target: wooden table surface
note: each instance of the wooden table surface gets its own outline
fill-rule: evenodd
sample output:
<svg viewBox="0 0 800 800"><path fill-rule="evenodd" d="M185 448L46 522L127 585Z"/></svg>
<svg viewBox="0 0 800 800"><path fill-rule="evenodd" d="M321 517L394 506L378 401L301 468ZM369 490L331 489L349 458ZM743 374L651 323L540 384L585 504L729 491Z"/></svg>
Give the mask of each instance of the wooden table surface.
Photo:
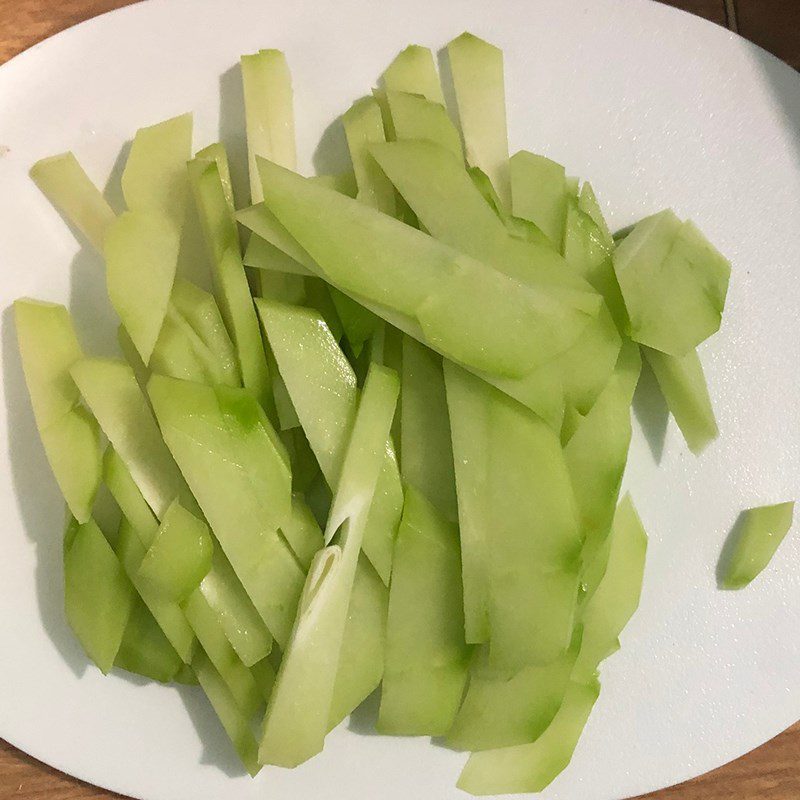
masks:
<svg viewBox="0 0 800 800"><path fill-rule="evenodd" d="M752 753L720 769L679 786L646 796L639 800L800 800L800 722L793 727ZM738 32L800 69L800 0L670 0L670 4L704 17ZM129 4L132 0L0 0L0 64L42 39L90 17ZM117 796L67 777L25 755L0 739L0 800L110 800Z"/></svg>

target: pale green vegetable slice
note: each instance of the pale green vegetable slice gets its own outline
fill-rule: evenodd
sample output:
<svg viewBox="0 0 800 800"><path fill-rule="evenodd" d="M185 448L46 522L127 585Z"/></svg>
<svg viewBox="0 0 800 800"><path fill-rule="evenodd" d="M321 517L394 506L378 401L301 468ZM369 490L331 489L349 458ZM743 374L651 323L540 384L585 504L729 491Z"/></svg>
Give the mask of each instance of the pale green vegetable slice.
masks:
<svg viewBox="0 0 800 800"><path fill-rule="evenodd" d="M38 430L50 465L60 489L74 517L81 523L88 522L100 480L101 456L98 425L80 404L79 392L70 375L70 368L83 356L69 312L64 306L25 299L14 302L14 320L22 364Z"/></svg>
<svg viewBox="0 0 800 800"><path fill-rule="evenodd" d="M135 599L122 640L114 662L115 667L164 683L178 679L183 663L147 607L141 599Z"/></svg>
<svg viewBox="0 0 800 800"><path fill-rule="evenodd" d="M390 215L394 215L396 211L394 188L371 157L369 151L370 144L385 141L383 121L378 103L374 97L365 97L356 101L342 117L345 132L358 187L358 200L366 205Z"/></svg>
<svg viewBox="0 0 800 800"><path fill-rule="evenodd" d="M757 507L744 511L739 521L735 539L730 557L723 566L720 584L724 589L740 589L747 585L766 568L791 527L793 519L794 502L786 502L774 505Z"/></svg>
<svg viewBox="0 0 800 800"><path fill-rule="evenodd" d="M702 452L708 444L718 436L718 429L703 369L697 351L692 350L682 356L671 356L650 348L642 347L642 353L652 369L669 409L676 421L690 450L695 454Z"/></svg>
<svg viewBox="0 0 800 800"><path fill-rule="evenodd" d="M228 157L226 148L222 143L216 142L197 152L196 158L202 160L214 160L217 164L224 192L231 213L235 213L235 201Z"/></svg>
<svg viewBox="0 0 800 800"><path fill-rule="evenodd" d="M67 620L87 654L102 672L106 673L112 668L123 638L135 597L133 588L113 550L94 521L90 520L83 524L71 523L66 532L64 542L64 562L65 608Z"/></svg>
<svg viewBox="0 0 800 800"><path fill-rule="evenodd" d="M288 275L307 276L314 275L311 271L287 254L254 232L250 237L243 259L244 266L284 273Z"/></svg>
<svg viewBox="0 0 800 800"><path fill-rule="evenodd" d="M384 72L382 78L387 92L401 92L421 95L427 100L443 106L445 102L435 63L433 54L430 49L417 45L410 45L397 55Z"/></svg>
<svg viewBox="0 0 800 800"><path fill-rule="evenodd" d="M214 388L161 376L153 376L148 386L149 395L165 441L181 469L216 537L256 608L279 645L286 643L303 582L303 573L278 530L291 515L291 481L285 452L256 400L245 391L221 387Z"/></svg>
<svg viewBox="0 0 800 800"><path fill-rule="evenodd" d="M192 114L185 114L148 127L140 128L135 135L121 179L122 189L126 204L131 211L147 211L164 217L166 222L178 228L183 224L188 196L188 188L185 165L192 155Z"/></svg>
<svg viewBox="0 0 800 800"><path fill-rule="evenodd" d="M185 321L181 320L174 308L168 308L160 332L149 361L149 369L153 372L183 379L201 382L214 382L213 358L193 331L187 329Z"/></svg>
<svg viewBox="0 0 800 800"><path fill-rule="evenodd" d="M73 153L69 152L39 160L30 170L30 175L39 188L53 204L87 239L96 250L102 252L105 235L116 215L97 187L93 183L77 160Z"/></svg>
<svg viewBox="0 0 800 800"><path fill-rule="evenodd" d="M189 166L190 181L200 215L207 247L211 259L216 298L230 336L236 348L243 383L267 409L271 408L270 384L265 353L253 304L239 249L236 222L228 206L217 163L195 160Z"/></svg>
<svg viewBox="0 0 800 800"><path fill-rule="evenodd" d="M160 592L177 601L185 600L199 585L211 568L213 549L213 543L208 528L204 522L175 502L167 509L156 535L138 569L138 577L149 583Z"/></svg>
<svg viewBox="0 0 800 800"><path fill-rule="evenodd" d="M285 56L281 51L270 49L241 57L241 65L245 110L251 197L253 202L260 202L263 198L256 160L257 156L266 157L289 169L296 169L295 129L291 77Z"/></svg>
<svg viewBox="0 0 800 800"><path fill-rule="evenodd" d="M572 682L568 686L564 701L547 730L532 743L472 753L457 782L459 788L473 795L491 795L511 793L528 793L542 791L570 762L576 745L599 693L599 683L593 679L588 685Z"/></svg>
<svg viewBox="0 0 800 800"><path fill-rule="evenodd" d="M122 362L108 359L87 358L74 363L70 372L81 393L100 426L128 469L147 502L157 517L161 518L174 499L178 498L190 509L194 507L190 493L164 442L145 398L135 379L132 369Z"/></svg>
<svg viewBox="0 0 800 800"><path fill-rule="evenodd" d="M447 733L447 744L458 749L477 751L528 743L536 740L552 722L562 703L570 680L570 675L580 648L581 637L579 632L574 637L569 649L548 664L529 666L511 675L493 669L489 662L487 646L483 645L477 649L470 668L468 687L452 726Z"/></svg>
<svg viewBox="0 0 800 800"><path fill-rule="evenodd" d="M689 221L681 223L672 211L666 210L641 221L617 247L614 257L614 268L622 292L630 323L630 335L635 341L674 356L684 355L718 330L725 301L730 273L730 264L707 240L695 225Z"/></svg>
<svg viewBox="0 0 800 800"><path fill-rule="evenodd" d="M255 776L260 770L257 758L257 743L250 728L250 719L244 715L226 683L203 651L198 649L192 663L192 667L203 690L207 696L243 764L251 776Z"/></svg>
<svg viewBox="0 0 800 800"><path fill-rule="evenodd" d="M510 175L512 198L512 210L514 215L534 222L548 237L553 247L558 251L562 249L567 211L567 192L565 171L563 166L543 156L520 150L510 160Z"/></svg>
<svg viewBox="0 0 800 800"><path fill-rule="evenodd" d="M629 494L619 504L614 517L607 565L604 577L582 612L583 635L580 652L572 674L573 680L587 683L591 681L600 662L618 649L618 637L639 605L647 546L647 536Z"/></svg>
<svg viewBox="0 0 800 800"><path fill-rule="evenodd" d="M387 91L386 97L394 131L394 138L398 140L429 140L441 146L463 162L462 144L457 130L450 119L444 106L436 102L432 102L415 94L397 91Z"/></svg>
<svg viewBox="0 0 800 800"><path fill-rule="evenodd" d="M505 207L511 207L511 191L509 171L508 145L502 51L490 44L469 33L464 33L448 44L447 50L458 109L458 114L465 143L467 162L472 166L477 166L489 177Z"/></svg>
<svg viewBox="0 0 800 800"><path fill-rule="evenodd" d="M355 417L358 394L355 373L320 315L309 309L298 308L258 299L257 306L272 351L310 445L329 486L335 490L338 485L349 433ZM387 443L385 462L380 475L374 503L370 510L363 546L365 553L388 586L391 567L391 551L402 508L402 491L394 452Z"/></svg>
<svg viewBox="0 0 800 800"><path fill-rule="evenodd" d="M590 183L587 181L583 183L578 200L578 206L581 211L589 216L594 222L600 234L602 242L609 248L613 247L614 241L601 209L600 204Z"/></svg>
<svg viewBox="0 0 800 800"><path fill-rule="evenodd" d="M292 502L292 512L288 520L283 523L281 530L290 547L304 570L308 570L315 554L324 546L323 535L310 509L300 495L294 494Z"/></svg>
<svg viewBox="0 0 800 800"><path fill-rule="evenodd" d="M339 544L327 546L317 554L309 571L290 640L279 669L268 707L259 752L259 762L289 767L296 766L321 751L328 727L337 669L367 514L374 493L399 390L398 377L389 370L373 365L370 370L345 456L343 469L328 525L329 534L344 524Z"/></svg>
<svg viewBox="0 0 800 800"><path fill-rule="evenodd" d="M405 335L402 342L401 469L403 480L425 496L445 519L453 521L458 517L450 426L441 356Z"/></svg>
<svg viewBox="0 0 800 800"><path fill-rule="evenodd" d="M355 173L351 170L336 174L311 176L309 180L331 189L352 198L356 198L358 190Z"/></svg>
<svg viewBox="0 0 800 800"><path fill-rule="evenodd" d="M371 312L345 294L330 286L329 289L330 295L337 313L354 356L358 358L362 351L365 344L369 341L381 324L381 320Z"/></svg>
<svg viewBox="0 0 800 800"><path fill-rule="evenodd" d="M443 735L449 729L458 709L466 680L470 651L464 640L463 600L457 527L440 516L425 498L410 486L406 491L404 511L395 546L387 625L386 660L377 728L380 732L401 735Z"/></svg>

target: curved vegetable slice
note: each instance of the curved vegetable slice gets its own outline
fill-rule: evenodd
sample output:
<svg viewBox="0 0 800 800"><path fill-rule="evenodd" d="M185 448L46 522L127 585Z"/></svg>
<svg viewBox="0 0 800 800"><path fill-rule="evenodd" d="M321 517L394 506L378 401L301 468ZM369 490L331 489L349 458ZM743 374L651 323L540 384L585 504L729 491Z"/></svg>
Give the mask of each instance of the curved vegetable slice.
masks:
<svg viewBox="0 0 800 800"><path fill-rule="evenodd" d="M114 661L114 666L125 670L166 684L175 679L183 663L147 607L140 598L134 602L119 650Z"/></svg>
<svg viewBox="0 0 800 800"><path fill-rule="evenodd" d="M68 152L39 160L30 170L31 177L40 189L54 205L87 239L96 250L102 252L106 232L116 216L106 200L79 163L73 153Z"/></svg>
<svg viewBox="0 0 800 800"><path fill-rule="evenodd" d="M374 493L399 390L399 380L390 370L373 365L370 370L343 463L342 473L329 520L326 538L344 524L339 544L329 546L317 553L306 580L291 637L279 670L268 707L259 752L259 762L289 767L296 766L321 751L328 728L336 675L367 514Z"/></svg>
<svg viewBox="0 0 800 800"><path fill-rule="evenodd" d="M402 521L396 539L387 626L386 661L377 727L380 732L401 735L443 735L449 729L460 704L466 680L470 651L464 640L463 598L457 528L439 515L431 504L415 489L408 486Z"/></svg>
<svg viewBox="0 0 800 800"><path fill-rule="evenodd" d="M568 194L564 167L548 158L525 151L520 151L510 158L510 175L512 198L512 209L515 216L532 221L548 236L553 247L558 251L562 250L567 212Z"/></svg>
<svg viewBox="0 0 800 800"><path fill-rule="evenodd" d="M721 586L726 589L740 589L747 585L765 569L791 527L793 519L794 501L775 505L752 508L742 513L732 553L728 561L724 566Z"/></svg>
<svg viewBox="0 0 800 800"><path fill-rule="evenodd" d="M410 45L397 55L383 74L383 82L387 92L400 92L420 95L429 101L444 105L444 98L433 55L430 49L417 45Z"/></svg>
<svg viewBox="0 0 800 800"><path fill-rule="evenodd" d="M82 524L89 521L94 500L100 481L101 456L98 425L80 404L80 395L70 375L70 369L83 356L69 312L61 305L23 299L14 302L14 320L23 369L37 425L51 469L73 516Z"/></svg>
<svg viewBox="0 0 800 800"><path fill-rule="evenodd" d="M463 163L463 154L460 136L443 105L428 100L418 94L390 90L385 93L394 131L394 138L398 140L427 140L437 143L451 153Z"/></svg>

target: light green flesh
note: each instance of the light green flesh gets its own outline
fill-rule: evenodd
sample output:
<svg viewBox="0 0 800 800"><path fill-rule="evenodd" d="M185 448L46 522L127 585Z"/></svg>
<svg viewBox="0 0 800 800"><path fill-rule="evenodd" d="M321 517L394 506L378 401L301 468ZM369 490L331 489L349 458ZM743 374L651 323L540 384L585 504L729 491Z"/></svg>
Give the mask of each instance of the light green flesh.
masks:
<svg viewBox="0 0 800 800"><path fill-rule="evenodd" d="M293 616L303 583L303 572L277 530L291 515L291 483L284 453L275 448L277 437L252 397L244 390L226 389L240 406L229 400L222 408L219 400L220 389L154 375L147 388L166 443L179 465L218 541L270 632L281 646L287 641Z"/></svg>
<svg viewBox="0 0 800 800"><path fill-rule="evenodd" d="M432 102L420 96L400 91L387 91L386 98L394 132L393 140L427 140L437 144L449 152L463 163L463 154L461 140L458 132L450 119L444 106L436 102Z"/></svg>
<svg viewBox="0 0 800 800"><path fill-rule="evenodd" d="M510 160L510 175L512 198L512 211L515 216L532 221L541 230L547 235L556 250L561 250L564 237L567 209L567 191L564 167L542 156L520 150Z"/></svg>
<svg viewBox="0 0 800 800"><path fill-rule="evenodd" d="M292 512L289 518L281 527L281 531L304 571L308 570L315 554L324 546L323 534L310 510L301 496L294 494L292 504Z"/></svg>
<svg viewBox="0 0 800 800"><path fill-rule="evenodd" d="M81 232L95 249L102 252L106 231L115 219L115 214L97 187L93 183L75 157L73 153L69 152L39 160L30 170L30 176L55 207Z"/></svg>
<svg viewBox="0 0 800 800"><path fill-rule="evenodd" d="M408 487L403 517L397 536L388 612L385 665L378 728L380 732L401 735L443 735L449 729L458 709L466 680L470 651L464 640L463 600L457 526L444 520L420 493Z"/></svg>
<svg viewBox="0 0 800 800"><path fill-rule="evenodd" d="M302 276L267 270L262 270L257 276L260 296L293 304L305 304L305 282Z"/></svg>
<svg viewBox="0 0 800 800"><path fill-rule="evenodd" d="M394 188L368 153L371 144L385 141L383 121L378 103L374 97L365 97L356 101L342 117L342 121L358 187L358 200L368 206L389 215L394 215L396 211Z"/></svg>
<svg viewBox="0 0 800 800"><path fill-rule="evenodd" d="M109 226L104 243L108 292L112 304L145 364L149 362L165 316L177 268L181 230L155 209L125 212Z"/></svg>
<svg viewBox="0 0 800 800"><path fill-rule="evenodd" d="M177 498L188 508L194 508L191 495L163 440L151 411L130 367L119 361L94 358L87 358L76 362L71 369L71 374L85 401L99 423L103 431L126 466L148 504L158 518L162 517L173 500Z"/></svg>
<svg viewBox="0 0 800 800"><path fill-rule="evenodd" d="M576 745L599 693L599 684L594 680L588 685L571 682L567 689L564 701L547 730L532 743L474 753L470 757L459 778L457 787L473 795L492 795L510 793L528 793L542 791L569 763Z"/></svg>
<svg viewBox="0 0 800 800"><path fill-rule="evenodd" d="M703 451L708 444L718 436L718 429L704 373L697 351L693 350L680 357L672 356L642 346L642 353L652 369L668 407L678 425L689 448L696 455Z"/></svg>
<svg viewBox="0 0 800 800"><path fill-rule="evenodd" d="M267 338L306 436L329 486L337 488L348 438L355 416L358 397L355 373L319 314L310 310L259 300L257 306ZM363 546L365 552L387 585L391 568L391 550L402 509L402 493L396 460L387 443L387 451L367 523Z"/></svg>
<svg viewBox="0 0 800 800"><path fill-rule="evenodd" d="M173 287L171 303L175 310L188 325L215 359L214 364L220 371L220 378L214 382L235 386L241 385L241 377L234 346L227 331L219 308L212 294L201 289L188 281L177 279Z"/></svg>
<svg viewBox="0 0 800 800"><path fill-rule="evenodd" d="M178 603L171 597L141 578L138 573L147 551L138 533L124 517L119 530L116 552L127 575L141 598L155 618L159 626L184 663L190 664L195 644L195 635Z"/></svg>
<svg viewBox="0 0 800 800"><path fill-rule="evenodd" d="M73 516L81 523L88 521L100 481L101 459L98 425L80 404L79 392L70 375L70 369L83 355L68 311L63 306L31 300L17 300L14 304L14 318L19 349L36 422L49 464Z"/></svg>
<svg viewBox="0 0 800 800"><path fill-rule="evenodd" d="M203 160L214 160L217 164L224 192L231 213L235 212L235 201L228 157L226 148L222 143L218 142L210 145L197 152L195 158Z"/></svg>
<svg viewBox="0 0 800 800"><path fill-rule="evenodd" d="M448 43L447 52L456 98L460 123L466 149L467 162L472 166L477 166L489 177L504 205L511 208L511 193L502 51L469 33L465 33Z"/></svg>
<svg viewBox="0 0 800 800"><path fill-rule="evenodd" d="M289 275L305 276L314 275L305 266L254 232L250 237L243 259L244 265L262 270L268 270Z"/></svg>
<svg viewBox="0 0 800 800"><path fill-rule="evenodd" d="M200 585L200 592L216 614L219 624L243 662L249 666L264 658L271 649L272 639L220 548L214 548L212 555L212 566ZM149 548L155 539L159 524L119 456L109 447L104 460L104 480L122 511L124 517L130 521L144 547Z"/></svg>
<svg viewBox="0 0 800 800"><path fill-rule="evenodd" d="M115 667L164 683L169 683L175 679L183 664L179 656L166 637L150 611L140 598L134 602L122 640L114 662Z"/></svg>
<svg viewBox="0 0 800 800"><path fill-rule="evenodd" d="M614 517L605 573L596 590L582 611L583 634L580 652L571 676L573 680L587 683L592 680L601 661L618 649L618 637L639 605L647 545L647 536L629 495L626 495L619 504Z"/></svg>
<svg viewBox="0 0 800 800"><path fill-rule="evenodd" d="M441 357L405 335L402 339L401 472L404 482L422 493L445 519L455 521L458 517L450 426Z"/></svg>
<svg viewBox="0 0 800 800"><path fill-rule="evenodd" d="M557 434L531 412L473 376L448 363L445 367L459 505L468 641L487 641L491 630L490 656L493 668L513 672L531 663L546 663L565 650L571 637L578 585L578 555L581 543L573 493Z"/></svg>
<svg viewBox="0 0 800 800"><path fill-rule="evenodd" d="M244 766L250 775L254 777L260 770L257 758L257 744L250 727L250 721L242 712L230 690L207 656L202 650L198 650L192 662L192 667L202 688L209 700Z"/></svg>
<svg viewBox="0 0 800 800"><path fill-rule="evenodd" d="M162 520L158 531L138 569L138 578L148 583L161 593L179 602L187 598L199 585L210 569L212 564L213 544L208 528L205 523L183 508L176 501L169 507Z"/></svg>
<svg viewBox="0 0 800 800"><path fill-rule="evenodd" d="M399 379L389 370L374 366L370 370L344 459L342 473L329 520L331 534L343 524L340 544L330 545L317 553L307 577L290 640L279 669L267 710L259 752L259 762L288 767L296 766L321 751L328 728L337 670L367 514L374 493L399 390Z"/></svg>
<svg viewBox="0 0 800 800"><path fill-rule="evenodd" d="M260 202L262 198L260 182L256 161L257 156L268 158L290 169L296 169L296 155L295 132L291 78L285 56L280 50L261 50L255 54L242 56L241 65L245 111L249 171L252 202Z"/></svg>
<svg viewBox="0 0 800 800"><path fill-rule="evenodd" d="M113 550L94 521L90 520L80 525L74 522L68 527L64 543L64 565L65 609L67 621L89 657L103 673L109 672L113 665L123 639L135 598L133 588Z"/></svg>
<svg viewBox="0 0 800 800"><path fill-rule="evenodd" d="M226 326L236 349L243 383L267 409L271 407L270 383L265 354L251 295L239 249L236 221L228 206L217 163L194 160L189 166L190 181L201 220L207 248L211 261L216 298Z"/></svg>
<svg viewBox="0 0 800 800"><path fill-rule="evenodd" d="M602 295L610 311L619 330L626 330L628 325L627 314L613 266L613 242L606 239L603 230L590 215L584 213L574 201L569 200L567 204L566 217L566 227L564 235L564 256L569 265Z"/></svg>
<svg viewBox="0 0 800 800"><path fill-rule="evenodd" d="M752 508L744 511L738 523L740 529L735 532L736 538L729 560L723 566L723 573L720 583L721 587L727 589L739 589L745 587L766 568L791 527L793 519L794 501L775 505Z"/></svg>
<svg viewBox="0 0 800 800"><path fill-rule="evenodd" d="M197 637L198 641L231 693L243 715L249 719L259 710L264 701L262 692L252 673L241 661L220 627L213 613L200 593L194 593L183 606L186 617Z"/></svg>
<svg viewBox="0 0 800 800"><path fill-rule="evenodd" d="M590 217L597 227L602 243L608 248L613 248L614 241L603 214L598 200L590 183L587 181L583 183L578 200L578 209Z"/></svg>
<svg viewBox="0 0 800 800"><path fill-rule="evenodd" d="M383 74L383 83L387 92L401 92L420 95L429 101L444 105L444 98L435 63L433 54L430 49L415 45L410 45L398 54Z"/></svg>
<svg viewBox="0 0 800 800"><path fill-rule="evenodd" d="M149 367L154 373L200 382L214 382L214 372L207 369L207 360L203 356L210 356L210 353L200 354L195 346L197 337L187 331L174 310L168 309L157 341L150 358Z"/></svg>
<svg viewBox="0 0 800 800"><path fill-rule="evenodd" d="M718 330L725 301L731 266L690 221L682 223L673 213L667 210L641 221L615 250L614 267L629 318L629 333L635 341L670 355L679 356L685 355Z"/></svg>
<svg viewBox="0 0 800 800"><path fill-rule="evenodd" d="M320 175L312 176L308 179L314 182L352 198L356 198L358 190L355 174L352 170L341 173L332 175Z"/></svg>
<svg viewBox="0 0 800 800"><path fill-rule="evenodd" d="M580 636L576 636L569 649L549 664L529 666L510 676L505 673L499 673L490 666L487 646L481 646L476 652L470 667L468 687L452 726L447 733L447 744L457 749L475 751L506 747L535 741L549 726L562 704L580 645Z"/></svg>
<svg viewBox="0 0 800 800"><path fill-rule="evenodd" d="M188 196L188 189L185 166L192 154L192 114L185 114L152 126L139 129L134 138L121 180L123 194L129 210L151 212L169 221L179 230L184 220Z"/></svg>

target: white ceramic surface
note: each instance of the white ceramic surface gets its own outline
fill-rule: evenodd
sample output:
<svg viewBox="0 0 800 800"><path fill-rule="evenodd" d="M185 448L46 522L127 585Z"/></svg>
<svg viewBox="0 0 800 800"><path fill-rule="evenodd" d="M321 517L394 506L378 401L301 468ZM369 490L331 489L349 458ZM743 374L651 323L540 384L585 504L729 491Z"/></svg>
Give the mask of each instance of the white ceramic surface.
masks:
<svg viewBox="0 0 800 800"><path fill-rule="evenodd" d="M800 496L800 77L788 67L723 29L647 0L371 1L153 0L93 20L37 46L0 68L0 302L2 325L0 632L0 735L34 756L87 781L146 800L409 798L463 798L454 785L464 757L421 740L368 736L368 713L332 734L323 755L297 771L265 770L255 782L239 774L220 728L196 691L143 685L118 673L106 679L88 665L62 619L60 561L62 506L36 436L23 384L8 305L20 294L70 302L87 345L111 353L114 337L100 264L75 238L26 176L29 166L40 157L72 148L100 184L119 169L119 150L137 127L188 110L195 111L197 147L222 137L240 154L243 128L236 62L239 54L270 46L286 50L294 76L301 168L328 170L344 157L341 130L326 127L351 101L368 90L395 53L409 41L439 47L467 28L505 49L511 146L544 152L592 182L616 228L667 205L694 219L734 264L723 330L702 349L722 434L699 460L690 456L647 380L637 400L638 417L627 480L651 536L642 606L624 635L623 649L603 666L603 691L570 768L545 793L546 800L618 800L680 781L723 764L762 743L800 717L800 531L795 529L766 573L742 593L717 591L714 565L729 529L742 507Z"/></svg>

